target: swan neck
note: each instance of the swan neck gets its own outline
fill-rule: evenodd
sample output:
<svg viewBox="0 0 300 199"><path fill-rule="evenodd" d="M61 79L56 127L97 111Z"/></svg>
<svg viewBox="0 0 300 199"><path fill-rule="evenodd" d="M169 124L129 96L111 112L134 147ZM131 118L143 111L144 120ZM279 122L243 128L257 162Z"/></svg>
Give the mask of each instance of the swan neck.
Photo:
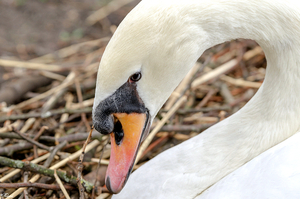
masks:
<svg viewBox="0 0 300 199"><path fill-rule="evenodd" d="M187 155L183 152L182 156L186 156L185 161L196 158L201 167L194 170L201 173L201 180L195 187L195 192L201 193L223 177L265 151L295 134L300 128L299 114L300 110L300 94L297 90L300 84L300 62L299 58L300 52L300 25L299 6L276 0L249 0L213 0L211 1L198 1L188 7L183 8L182 12L190 13L183 16L184 25L191 19L191 23L197 27L197 31L202 37L195 37L201 53L208 48L220 43L239 38L256 40L263 49L267 60L266 76L263 84L254 97L239 111L235 114L202 133L192 141L186 143L185 148L192 144L197 144L192 154Z"/></svg>
<svg viewBox="0 0 300 199"><path fill-rule="evenodd" d="M257 136L252 134L257 123L262 123L258 120L267 120L268 127L263 130L272 133L272 129L278 130L284 127L289 130L283 133L273 133L270 144L274 145L292 135L300 126L300 121L296 121L297 116L300 111L300 104L297 99L300 99L300 93L294 90L300 86L300 62L299 58L300 52L300 23L299 4L293 1L265 0L239 0L235 1L227 0L216 0L208 1L207 0L196 2L197 6L193 5L190 7L193 20L198 26L204 37L200 38L199 42L203 44L206 49L217 44L239 38L255 40L262 48L265 54L267 61L267 68L264 83L257 93L245 107L239 111L239 117L234 116L234 119L250 126L254 125L253 129L248 131L244 131L245 136ZM257 129L258 133L262 131Z"/></svg>
<svg viewBox="0 0 300 199"><path fill-rule="evenodd" d="M203 43L207 43L206 48L227 41L240 38L256 40L263 48L272 48L272 51L277 50L295 45L295 36L299 33L300 17L298 13L299 5L277 0L251 0L253 1L241 0L234 1L228 0L215 0L211 1L205 0L196 2L198 6L190 5L192 12L188 12L193 15L193 20L199 25L206 35L203 39ZM296 40L298 45L300 40Z"/></svg>

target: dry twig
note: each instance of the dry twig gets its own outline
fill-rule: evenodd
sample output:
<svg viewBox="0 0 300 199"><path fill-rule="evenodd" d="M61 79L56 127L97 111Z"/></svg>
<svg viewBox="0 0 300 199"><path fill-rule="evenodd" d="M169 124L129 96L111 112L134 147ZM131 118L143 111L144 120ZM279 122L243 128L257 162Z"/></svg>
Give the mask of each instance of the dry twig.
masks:
<svg viewBox="0 0 300 199"><path fill-rule="evenodd" d="M85 152L86 147L87 145L90 141L92 134L93 128L92 128L89 133L89 135L87 139L86 140L85 144L83 145L82 152L79 158L79 162L77 166L78 173L77 178L77 182L79 190L80 195L80 199L84 199L84 190L81 183L82 179L83 160Z"/></svg>
<svg viewBox="0 0 300 199"><path fill-rule="evenodd" d="M133 1L134 0L115 0L113 1L112 1L107 5L95 12L86 19L86 22L90 25L92 25L96 23L107 16L111 13L117 10L123 6Z"/></svg>
<svg viewBox="0 0 300 199"><path fill-rule="evenodd" d="M61 187L58 185L51 185L47 184L37 183L25 182L27 183L0 183L0 188L13 189L25 187L32 187L44 189L55 190L61 190ZM72 190L77 189L74 186L66 185L64 185L64 188L70 190Z"/></svg>
<svg viewBox="0 0 300 199"><path fill-rule="evenodd" d="M78 151L66 158L60 162L50 167L50 169L57 169L64 165L70 160L72 160L78 157L82 153L82 149ZM86 149L86 151L88 151L92 149L101 143L98 142L100 141L95 140L89 144ZM16 196L20 194L23 190L25 188L20 188L17 190L8 197L8 198L12 199ZM32 178L31 178L30 182L34 182L38 180L40 176L41 175L36 175ZM86 191L89 192L91 191L93 186L88 186L85 184Z"/></svg>
<svg viewBox="0 0 300 199"><path fill-rule="evenodd" d="M143 153L146 149L156 134L160 129L169 119L176 111L186 100L187 99L186 96L184 96L180 98L176 103L163 118L156 126L151 132L145 140L141 146L138 152L135 162L136 165L137 163L142 156Z"/></svg>
<svg viewBox="0 0 300 199"><path fill-rule="evenodd" d="M56 170L54 170L54 176L56 180L56 181L60 187L64 195L67 199L70 199L70 197L65 188L63 184L57 174Z"/></svg>
<svg viewBox="0 0 300 199"><path fill-rule="evenodd" d="M0 65L6 67L18 67L32 69L41 70L56 71L61 71L62 69L62 67L57 65L53 65L38 63L34 63L18 61L8 60L0 59Z"/></svg>

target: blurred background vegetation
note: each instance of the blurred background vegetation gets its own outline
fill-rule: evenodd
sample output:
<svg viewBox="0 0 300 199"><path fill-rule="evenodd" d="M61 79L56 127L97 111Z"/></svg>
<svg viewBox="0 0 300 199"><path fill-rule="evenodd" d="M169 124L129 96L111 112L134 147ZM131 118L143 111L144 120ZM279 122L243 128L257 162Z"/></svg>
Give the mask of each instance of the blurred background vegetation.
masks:
<svg viewBox="0 0 300 199"><path fill-rule="evenodd" d="M23 50L27 51L28 55L27 59L45 54L66 46L72 44L95 39L110 35L111 33L108 26L113 25L118 25L127 12L135 6L138 1L134 1L117 12L112 12L108 18L101 20L95 24L91 25L85 20L96 11L110 3L113 0L75 0L73 1L65 0L2 0L0 2L0 56L17 56L23 59L27 57L20 57L19 52Z"/></svg>

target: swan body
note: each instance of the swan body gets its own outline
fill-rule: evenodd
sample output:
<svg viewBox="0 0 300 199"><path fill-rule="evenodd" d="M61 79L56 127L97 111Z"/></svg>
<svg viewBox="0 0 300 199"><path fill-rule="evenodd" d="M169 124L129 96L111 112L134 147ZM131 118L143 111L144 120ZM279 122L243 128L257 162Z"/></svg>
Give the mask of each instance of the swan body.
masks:
<svg viewBox="0 0 300 199"><path fill-rule="evenodd" d="M241 198L245 199L258 198L300 198L300 193L299 189L300 185L300 161L297 157L300 153L300 133L297 133L284 141L268 150L228 175L209 188L196 198L207 198L216 199L220 198L227 199L237 199Z"/></svg>
<svg viewBox="0 0 300 199"><path fill-rule="evenodd" d="M169 150L151 161L132 174L123 190L118 194L113 196L113 198L159 198L157 199L172 198L178 199L185 198L208 199L251 199L256 198L271 199L300 198L300 193L299 189L300 185L300 161L298 157L300 154L300 133L297 133L284 141L261 154L228 175L201 193L197 192L197 187L193 190L187 191L185 186L180 181L171 185L174 186L172 191L166 191L163 183L169 181L165 178L181 178L183 182L185 179L180 170L171 170L166 174L167 168L162 169L160 162L174 152ZM189 174L194 175L195 180L201 176L196 172ZM193 164L193 159L185 164ZM180 168L179 162L177 167ZM172 156L169 159L171 162Z"/></svg>
<svg viewBox="0 0 300 199"><path fill-rule="evenodd" d="M264 82L254 97L238 112L208 129L199 135L159 155L133 173L122 191L112 198L254 198L300 198L300 173L299 160L300 150L299 146L300 112L300 94L298 90L300 82L300 2L291 0L172 0L144 0L131 11L118 28L107 47L99 67L93 114L94 123L97 130L112 132L113 124L109 116L103 115L105 106L115 106L111 110L128 114L133 111L121 110L120 104L124 104L117 93L124 93L121 88L125 87L135 89L132 95L136 95L141 107L145 108L151 123L155 115L172 92L199 57L206 49L220 43L238 38L253 39L264 49L268 65ZM121 166L110 165L109 167L117 168L107 175L110 189L116 193L122 189L129 175L113 176L118 172L131 166L120 159ZM139 81L132 83L128 78L137 71L143 75ZM146 115L146 111L135 111ZM116 144L116 148L121 147L122 143ZM103 124L109 130L102 129ZM128 134L125 130L124 140Z"/></svg>

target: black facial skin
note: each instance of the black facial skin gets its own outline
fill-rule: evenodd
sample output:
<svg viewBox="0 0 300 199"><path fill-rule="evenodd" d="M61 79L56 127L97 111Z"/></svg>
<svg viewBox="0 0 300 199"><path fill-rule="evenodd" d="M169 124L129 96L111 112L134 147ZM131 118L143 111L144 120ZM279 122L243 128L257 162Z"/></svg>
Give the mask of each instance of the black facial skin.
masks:
<svg viewBox="0 0 300 199"><path fill-rule="evenodd" d="M96 108L93 113L93 121L95 129L102 134L109 134L113 132L114 128L114 119L112 115L114 113L147 113L148 111L145 106L138 94L136 87L136 83L129 81L124 84L112 95L101 102L99 104Z"/></svg>

